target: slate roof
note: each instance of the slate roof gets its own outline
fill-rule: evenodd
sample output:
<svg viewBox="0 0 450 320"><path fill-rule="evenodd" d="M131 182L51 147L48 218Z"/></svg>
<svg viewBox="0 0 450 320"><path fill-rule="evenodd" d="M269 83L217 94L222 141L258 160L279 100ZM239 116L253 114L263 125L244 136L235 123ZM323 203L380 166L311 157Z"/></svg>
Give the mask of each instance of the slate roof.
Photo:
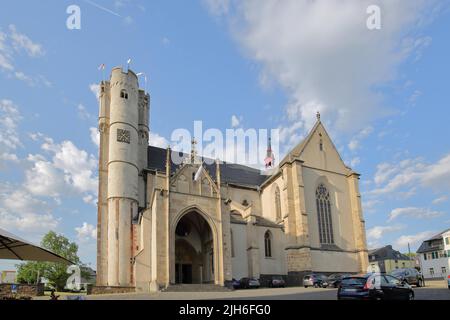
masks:
<svg viewBox="0 0 450 320"><path fill-rule="evenodd" d="M379 261L384 260L410 260L410 259L407 255L402 254L398 251L394 250L391 245L387 245L387 246L380 248L369 250L368 254L369 258L369 261L373 261L371 258L371 256L375 255L375 261Z"/></svg>
<svg viewBox="0 0 450 320"><path fill-rule="evenodd" d="M246 187L255 188L259 187L269 176L262 174L260 170L242 165L224 162L220 164L221 176L221 182L223 183L234 184ZM149 146L148 149L148 162L147 169L156 171L165 172L166 154L167 150L159 147ZM213 180L216 181L216 166L214 162L213 164L204 164L204 167L208 172ZM173 174L179 166L172 161L171 162L171 173ZM187 154L179 154L183 158L188 156Z"/></svg>
<svg viewBox="0 0 450 320"><path fill-rule="evenodd" d="M256 225L258 226L274 228L282 228L284 227L271 221L265 218L258 216L256 216ZM230 216L230 223L239 224L246 224L246 222L242 217L240 214L232 213Z"/></svg>
<svg viewBox="0 0 450 320"><path fill-rule="evenodd" d="M439 250L443 249L439 247L438 247L434 245L434 246L431 245L434 240L442 240L442 245L443 243L442 235L447 232L450 231L450 228L449 228L440 233L439 233L424 241L423 241L421 245L417 251L417 253L421 253Z"/></svg>

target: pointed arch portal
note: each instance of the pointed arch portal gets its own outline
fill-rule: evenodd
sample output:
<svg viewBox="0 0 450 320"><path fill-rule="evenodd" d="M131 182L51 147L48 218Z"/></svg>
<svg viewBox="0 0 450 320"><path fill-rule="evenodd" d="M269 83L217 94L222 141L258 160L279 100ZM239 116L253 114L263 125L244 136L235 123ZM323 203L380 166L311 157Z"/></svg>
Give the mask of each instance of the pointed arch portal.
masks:
<svg viewBox="0 0 450 320"><path fill-rule="evenodd" d="M215 275L214 246L213 233L208 222L202 215L193 210L183 215L176 225L175 230L175 283L180 284L191 284L214 283Z"/></svg>

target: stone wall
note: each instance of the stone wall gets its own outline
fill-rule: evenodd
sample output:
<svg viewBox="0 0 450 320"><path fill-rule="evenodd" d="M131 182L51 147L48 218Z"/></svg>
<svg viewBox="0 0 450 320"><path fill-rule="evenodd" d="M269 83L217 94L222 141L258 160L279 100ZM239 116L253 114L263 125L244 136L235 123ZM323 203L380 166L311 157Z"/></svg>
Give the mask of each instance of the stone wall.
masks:
<svg viewBox="0 0 450 320"><path fill-rule="evenodd" d="M19 284L0 284L0 299L4 297L10 296L13 295L34 297L37 296L43 296L44 294L44 284L35 285ZM13 286L15 286L15 289L13 293L13 290Z"/></svg>
<svg viewBox="0 0 450 320"><path fill-rule="evenodd" d="M125 287L105 286L95 286L90 290L88 290L88 294L92 295L113 294L133 293L136 291L135 287Z"/></svg>

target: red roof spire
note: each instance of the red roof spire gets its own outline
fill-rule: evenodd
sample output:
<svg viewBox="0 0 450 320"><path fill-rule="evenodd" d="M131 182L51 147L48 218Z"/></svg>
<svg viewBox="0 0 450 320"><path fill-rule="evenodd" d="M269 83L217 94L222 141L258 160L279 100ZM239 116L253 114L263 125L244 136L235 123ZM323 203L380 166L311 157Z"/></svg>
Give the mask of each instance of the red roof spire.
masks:
<svg viewBox="0 0 450 320"><path fill-rule="evenodd" d="M265 167L268 168L272 168L274 165L275 159L274 155L272 151L271 144L271 137L268 138L268 143L267 154L265 160Z"/></svg>

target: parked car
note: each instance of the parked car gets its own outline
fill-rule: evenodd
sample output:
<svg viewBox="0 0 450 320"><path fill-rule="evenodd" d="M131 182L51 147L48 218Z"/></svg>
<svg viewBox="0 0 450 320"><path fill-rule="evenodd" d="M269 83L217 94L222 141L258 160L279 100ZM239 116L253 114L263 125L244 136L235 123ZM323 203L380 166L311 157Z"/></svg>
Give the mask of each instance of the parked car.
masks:
<svg viewBox="0 0 450 320"><path fill-rule="evenodd" d="M359 275L343 278L338 290L337 295L338 300L414 300L414 292L411 286L407 283L390 275L371 273L373 274Z"/></svg>
<svg viewBox="0 0 450 320"><path fill-rule="evenodd" d="M396 269L389 274L403 281L405 281L409 284L412 285L416 285L417 287L421 287L424 285L424 281L423 277L416 269L412 268L404 268L400 269Z"/></svg>
<svg viewBox="0 0 450 320"><path fill-rule="evenodd" d="M273 287L272 288L276 287L280 287L284 288L285 286L285 282L282 276L273 276L269 283L269 287Z"/></svg>
<svg viewBox="0 0 450 320"><path fill-rule="evenodd" d="M254 288L258 288L260 287L260 283L258 279L245 277L245 278L240 279L240 287L246 289Z"/></svg>
<svg viewBox="0 0 450 320"><path fill-rule="evenodd" d="M240 280L238 280L234 278L232 280L232 286L234 289L238 289L242 287L241 286Z"/></svg>
<svg viewBox="0 0 450 320"><path fill-rule="evenodd" d="M328 277L328 281L327 281L329 286L331 287L338 288L341 282L341 281L344 277L348 277L352 275L350 274L343 274L335 273L337 274L333 274Z"/></svg>
<svg viewBox="0 0 450 320"><path fill-rule="evenodd" d="M322 274L310 274L303 277L303 284L305 288L312 286L316 288L321 287L321 288L325 288L328 287L328 281L326 276Z"/></svg>
<svg viewBox="0 0 450 320"><path fill-rule="evenodd" d="M450 273L447 277L448 288L450 289Z"/></svg>

